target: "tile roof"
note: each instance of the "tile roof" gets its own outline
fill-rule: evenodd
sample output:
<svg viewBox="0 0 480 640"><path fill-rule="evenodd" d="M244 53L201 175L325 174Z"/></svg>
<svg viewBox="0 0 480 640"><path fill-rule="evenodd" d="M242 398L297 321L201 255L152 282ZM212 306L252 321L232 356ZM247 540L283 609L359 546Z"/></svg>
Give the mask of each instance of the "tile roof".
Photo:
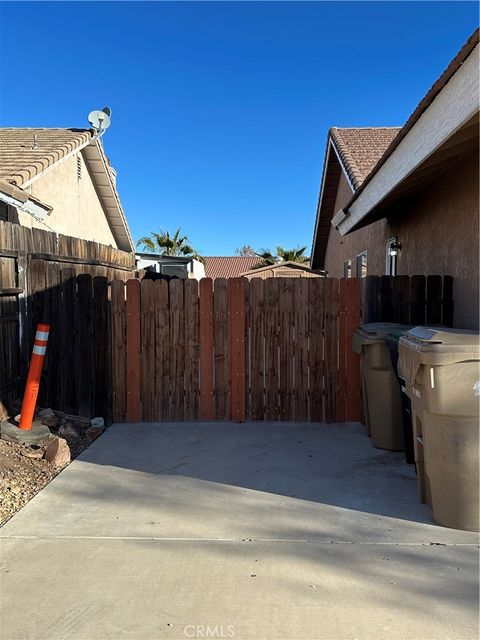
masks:
<svg viewBox="0 0 480 640"><path fill-rule="evenodd" d="M255 256L204 256L205 276L212 279L219 278L229 278L238 277L245 272L251 269L252 267L260 262L259 258Z"/></svg>
<svg viewBox="0 0 480 640"><path fill-rule="evenodd" d="M83 146L91 140L92 134L91 130L81 129L53 128L0 128L0 177L9 182L20 186L52 165L79 147Z"/></svg>
<svg viewBox="0 0 480 640"><path fill-rule="evenodd" d="M335 127L330 129L330 136L340 157L354 189L357 190L373 169L379 160L390 145L400 130L400 127L377 127L355 128L339 128Z"/></svg>

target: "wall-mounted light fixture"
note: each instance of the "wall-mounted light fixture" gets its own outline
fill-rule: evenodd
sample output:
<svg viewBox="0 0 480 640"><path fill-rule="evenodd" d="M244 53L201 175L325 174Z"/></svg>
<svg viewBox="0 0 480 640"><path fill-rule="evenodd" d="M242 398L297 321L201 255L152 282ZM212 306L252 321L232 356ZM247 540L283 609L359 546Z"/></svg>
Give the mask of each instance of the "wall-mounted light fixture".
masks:
<svg viewBox="0 0 480 640"><path fill-rule="evenodd" d="M397 240L399 239L395 239L390 245L389 248L389 252L390 256L397 256L399 251L402 249L402 243Z"/></svg>

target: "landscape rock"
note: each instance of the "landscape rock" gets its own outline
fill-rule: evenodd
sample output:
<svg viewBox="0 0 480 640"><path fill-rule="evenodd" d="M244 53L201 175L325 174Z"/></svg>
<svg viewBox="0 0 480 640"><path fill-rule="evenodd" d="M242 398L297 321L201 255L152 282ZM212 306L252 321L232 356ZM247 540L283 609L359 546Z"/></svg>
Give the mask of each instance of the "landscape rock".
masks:
<svg viewBox="0 0 480 640"><path fill-rule="evenodd" d="M72 424L68 422L66 422L60 426L58 430L58 435L64 438L78 438L79 436L78 432Z"/></svg>
<svg viewBox="0 0 480 640"><path fill-rule="evenodd" d="M41 410L38 414L38 418L41 423L51 428L55 428L58 423L58 419L52 409L48 408Z"/></svg>
<svg viewBox="0 0 480 640"><path fill-rule="evenodd" d="M36 448L29 448L21 450L21 455L28 458L35 459L39 459L43 458L44 453L42 449L38 447Z"/></svg>
<svg viewBox="0 0 480 640"><path fill-rule="evenodd" d="M71 458L70 449L65 439L61 438L57 438L49 443L45 451L44 458L55 467L60 467L70 462Z"/></svg>
<svg viewBox="0 0 480 640"><path fill-rule="evenodd" d="M96 418L92 418L90 423L92 427L99 427L103 430L105 425L103 417L94 417Z"/></svg>
<svg viewBox="0 0 480 640"><path fill-rule="evenodd" d="M103 428L98 426L91 426L86 429L85 434L85 435L89 442L92 442L102 434L103 430Z"/></svg>

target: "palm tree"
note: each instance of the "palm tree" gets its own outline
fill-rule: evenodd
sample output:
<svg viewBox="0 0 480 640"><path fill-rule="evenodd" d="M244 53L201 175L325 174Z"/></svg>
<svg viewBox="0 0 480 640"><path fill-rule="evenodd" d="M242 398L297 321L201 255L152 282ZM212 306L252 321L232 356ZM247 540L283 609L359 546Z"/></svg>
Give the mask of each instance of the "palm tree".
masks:
<svg viewBox="0 0 480 640"><path fill-rule="evenodd" d="M306 246L302 247L298 247L290 249L286 249L280 246L277 246L275 256L267 249L261 249L256 255L261 259L261 263L252 268L257 268L277 264L281 262L285 262L290 261L304 264L309 262L309 258L303 254L307 248Z"/></svg>
<svg viewBox="0 0 480 640"><path fill-rule="evenodd" d="M234 253L236 256L249 257L253 257L257 255L256 251L249 245L245 245L241 247L236 249Z"/></svg>
<svg viewBox="0 0 480 640"><path fill-rule="evenodd" d="M290 261L300 263L305 263L309 262L309 258L306 256L304 254L307 248L306 246L302 247L298 247L290 249L286 249L278 245L276 251L280 261Z"/></svg>
<svg viewBox="0 0 480 640"><path fill-rule="evenodd" d="M276 264L279 260L267 249L262 249L256 254L261 260L261 262L252 268L258 268L270 265Z"/></svg>
<svg viewBox="0 0 480 640"><path fill-rule="evenodd" d="M181 229L179 226L172 237L168 231L161 231L158 233L152 232L147 236L140 238L137 243L137 246L141 246L147 252L157 253L161 255L172 256L180 256L191 257L203 262L204 260L191 245L187 236L180 236Z"/></svg>

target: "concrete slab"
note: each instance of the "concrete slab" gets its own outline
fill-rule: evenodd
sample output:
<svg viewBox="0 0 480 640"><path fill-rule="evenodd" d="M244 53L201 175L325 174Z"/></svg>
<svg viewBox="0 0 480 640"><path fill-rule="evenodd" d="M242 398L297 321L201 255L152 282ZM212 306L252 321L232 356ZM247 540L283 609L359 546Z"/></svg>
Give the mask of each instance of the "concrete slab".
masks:
<svg viewBox="0 0 480 640"><path fill-rule="evenodd" d="M402 455L374 450L360 425L303 425L257 423L242 425L222 424L114 425L1 530L2 602L0 637L5 640L131 638L137 640L192 637L369 639L394 638L476 638L478 626L478 535L435 526L428 508L418 502L414 471L403 462ZM29 616L18 603L29 602Z"/></svg>

